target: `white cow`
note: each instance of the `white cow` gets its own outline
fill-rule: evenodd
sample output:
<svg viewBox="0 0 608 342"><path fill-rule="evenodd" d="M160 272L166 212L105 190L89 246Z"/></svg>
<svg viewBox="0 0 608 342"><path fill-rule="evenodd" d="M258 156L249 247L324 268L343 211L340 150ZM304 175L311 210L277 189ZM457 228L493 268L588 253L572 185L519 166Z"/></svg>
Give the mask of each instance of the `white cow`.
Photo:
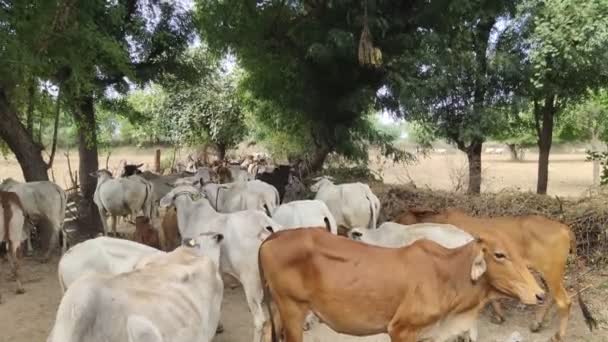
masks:
<svg viewBox="0 0 608 342"><path fill-rule="evenodd" d="M104 231L104 236L108 234L107 216L111 216L112 224L112 232L116 236L116 217L131 215L132 220L136 216L141 209L145 217L152 218L154 209L154 196L153 187L151 183L142 177L135 175L124 178L113 178L111 173L106 170L98 170L91 175L98 178L97 186L94 195L94 201L98 208L103 225Z"/></svg>
<svg viewBox="0 0 608 342"><path fill-rule="evenodd" d="M48 249L44 257L45 262L49 259L52 252L58 245L59 235L63 228L67 201L66 193L57 185L48 181L44 181L21 183L9 178L2 182L0 186L0 190L14 192L19 196L26 217L36 226L45 228L49 238ZM65 234L64 235L62 252L65 252L67 245L67 240Z"/></svg>
<svg viewBox="0 0 608 342"><path fill-rule="evenodd" d="M121 273L132 271L137 263L142 257L152 255L161 255L165 253L154 248L135 242L122 239L106 237L98 237L78 244L68 250L61 258L58 265L58 276L62 291L65 292L72 283L84 275L94 273L99 273L115 275Z"/></svg>
<svg viewBox="0 0 608 342"><path fill-rule="evenodd" d="M380 201L372 192L370 188L367 184L359 183L349 183L336 185L331 181L329 177L316 178L317 182L311 186L311 191L316 192L315 199L325 203L334 217L338 226L347 229L351 229L355 227L367 227L375 230L380 209Z"/></svg>
<svg viewBox="0 0 608 342"><path fill-rule="evenodd" d="M19 263L17 251L21 243L24 239L23 234L23 228L25 219L22 205L19 198L16 193L0 191L0 242L5 242L9 245L7 254L17 285L16 293L21 294L25 292L19 276ZM0 292L0 304L2 301L2 296Z"/></svg>
<svg viewBox="0 0 608 342"><path fill-rule="evenodd" d="M317 200L300 200L298 201L294 201L280 205L272 214L272 219L281 225L285 228L314 227L326 227L328 231L334 234L337 234L337 227L335 219L327 206L324 202Z"/></svg>
<svg viewBox="0 0 608 342"><path fill-rule="evenodd" d="M202 186L202 191L216 211L223 213L230 213L239 211L252 209L265 211L270 216L273 211L278 207L280 200L278 191L274 186L258 180L243 182L237 182L222 184L209 183Z"/></svg>
<svg viewBox="0 0 608 342"><path fill-rule="evenodd" d="M183 239L194 237L201 233L212 231L219 232L224 235L224 241L221 246L220 263L220 271L236 278L243 286L249 308L253 316L254 332L254 341L258 342L261 338L263 325L266 319L262 304L263 300L263 288L260 280L258 264L258 249L262 242L273 232L280 230L282 227L262 212L257 210L246 210L227 214L215 212L207 199L201 196L197 189L191 186L178 186L163 198L160 203L162 207L175 206L177 210L177 216L178 226Z"/></svg>
<svg viewBox="0 0 608 342"><path fill-rule="evenodd" d="M385 222L374 230L355 228L348 232L348 236L352 239L383 247L397 248L409 245L418 240L423 239L431 240L447 248L457 248L473 240L473 237L468 233L452 225L447 224L424 223L409 225L403 225L392 222Z"/></svg>
<svg viewBox="0 0 608 342"><path fill-rule="evenodd" d="M403 225L392 222L385 222L375 230L356 228L352 229L348 234L351 239L382 247L397 248L409 245L420 239L427 239L439 244L446 248L458 248L474 240L473 236L455 226L447 224L424 223L409 225ZM477 341L478 333L475 319L465 330L472 342Z"/></svg>
<svg viewBox="0 0 608 342"><path fill-rule="evenodd" d="M203 234L188 243L191 247L181 247L172 252L149 261L145 265L132 272L116 275L91 274L77 280L66 292L59 307L55 324L47 342L99 342L114 341L137 342L208 342L212 340L219 322L221 304L223 293L223 283L218 270L219 252L222 234Z"/></svg>

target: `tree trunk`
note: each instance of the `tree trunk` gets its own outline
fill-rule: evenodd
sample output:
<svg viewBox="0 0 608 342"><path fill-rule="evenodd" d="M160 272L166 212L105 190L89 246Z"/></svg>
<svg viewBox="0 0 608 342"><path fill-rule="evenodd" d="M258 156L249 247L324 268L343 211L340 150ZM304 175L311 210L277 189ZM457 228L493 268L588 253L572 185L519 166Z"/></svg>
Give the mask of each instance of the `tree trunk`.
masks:
<svg viewBox="0 0 608 342"><path fill-rule="evenodd" d="M479 141L474 141L467 149L466 153L467 155L469 171L469 175L468 194L479 194L481 190L482 173L482 162L481 158L482 148L483 143Z"/></svg>
<svg viewBox="0 0 608 342"><path fill-rule="evenodd" d="M96 124L94 106L94 100L92 96L83 97L76 109L72 112L77 123L78 133L78 139L80 191L83 198L79 206L79 215L87 224L86 230L97 231L101 231L101 223L99 214L96 206L93 201L93 197L97 183L97 178L90 175L99 169L98 155L96 133Z"/></svg>
<svg viewBox="0 0 608 342"><path fill-rule="evenodd" d="M32 79L28 88L28 104L26 116L27 131L31 137L33 137L34 129L34 106L36 89L35 88L35 83L34 79ZM40 141L37 142L40 143Z"/></svg>
<svg viewBox="0 0 608 342"><path fill-rule="evenodd" d="M600 185L600 161L595 159L591 162L593 162L593 185L596 186ZM591 151L597 153L599 152L600 147L600 143L597 132L595 130L592 132L591 147Z"/></svg>
<svg viewBox="0 0 608 342"><path fill-rule="evenodd" d="M554 122L554 116L556 108L554 103L555 97L549 96L542 107L535 106L535 115L538 137L539 156L538 169L537 194L547 194L548 178L548 173L549 157L552 144L552 137Z"/></svg>
<svg viewBox="0 0 608 342"><path fill-rule="evenodd" d="M513 144L507 144L508 147L510 152L511 160L514 161L521 161L521 157L518 153L517 145Z"/></svg>
<svg viewBox="0 0 608 342"><path fill-rule="evenodd" d="M326 146L318 146L309 157L307 161L308 166L302 172L304 178L310 174L312 174L321 171L329 153L330 153L330 148Z"/></svg>
<svg viewBox="0 0 608 342"><path fill-rule="evenodd" d="M0 88L0 136L6 143L17 159L19 163L26 181L37 181L48 180L47 165L44 160L41 153L42 147L34 141L32 137L18 118L17 114L12 110L4 90Z"/></svg>
<svg viewBox="0 0 608 342"><path fill-rule="evenodd" d="M218 143L217 142L216 147L218 155L218 160L222 161L225 160L226 156L226 152L227 148L226 144Z"/></svg>

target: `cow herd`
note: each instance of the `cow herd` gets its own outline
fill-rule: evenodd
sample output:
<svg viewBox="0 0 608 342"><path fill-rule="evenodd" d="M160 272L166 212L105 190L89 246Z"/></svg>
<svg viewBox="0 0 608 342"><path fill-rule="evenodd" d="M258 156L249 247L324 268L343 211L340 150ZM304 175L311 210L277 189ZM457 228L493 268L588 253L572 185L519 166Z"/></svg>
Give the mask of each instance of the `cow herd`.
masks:
<svg viewBox="0 0 608 342"><path fill-rule="evenodd" d="M560 325L552 340L564 340L572 303L563 282L568 255L577 251L574 235L567 225L538 216L475 218L455 209L435 210L410 207L392 221L378 224L381 202L366 183L335 184L331 177L318 177L310 187L315 199L294 199L288 188L296 182L288 165L253 174L238 167L199 168L197 172L164 176L140 171L137 165L126 165L121 177L115 178L105 169L92 174L99 179L93 199L101 214L105 236L84 241L66 250L66 237L57 272L63 295L47 342L208 342L223 329L220 318L224 285L222 275L231 275L242 285L253 323L252 341L303 342L303 332L318 320L338 332L358 336L388 333L392 342L446 341L459 337L478 342L477 321L479 311L491 302L497 323L505 320L498 298L513 298L527 305L541 305L530 329L540 331L552 303L558 307ZM19 279L17 249L29 236L23 226L45 226L50 238L46 259L57 243L66 208L66 194L52 182L18 183L9 179L0 185L0 236L7 244L19 294L25 291ZM130 215L135 225L134 241L109 237L108 216L112 218L112 233L116 234L116 218ZM579 304L590 330L597 325L578 291ZM528 268L538 271L547 286L546 293ZM152 221L164 211L160 228L154 227Z"/></svg>

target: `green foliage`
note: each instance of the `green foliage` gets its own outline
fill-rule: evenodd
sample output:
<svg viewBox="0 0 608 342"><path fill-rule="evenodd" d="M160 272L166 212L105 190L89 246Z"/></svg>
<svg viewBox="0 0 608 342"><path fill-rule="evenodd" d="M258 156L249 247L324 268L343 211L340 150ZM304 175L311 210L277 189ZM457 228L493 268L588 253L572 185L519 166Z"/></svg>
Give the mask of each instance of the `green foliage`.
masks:
<svg viewBox="0 0 608 342"><path fill-rule="evenodd" d="M587 158L585 158L589 161L599 161L602 169L602 171L600 175L600 185L604 185L608 184L608 152L603 152L587 151Z"/></svg>
<svg viewBox="0 0 608 342"><path fill-rule="evenodd" d="M594 139L594 137L604 142L608 142L608 92L605 88L595 91L589 91L587 95L581 101L572 104L565 108L563 113L559 119L559 125L557 135L561 141L582 141Z"/></svg>
<svg viewBox="0 0 608 342"><path fill-rule="evenodd" d="M195 60L197 65L204 68L197 71L199 79L192 83L178 79L166 80L164 86L165 95L159 115L159 121L162 129L176 144L196 145L210 142L220 149L233 148L245 137L246 131L242 101L237 90L238 73L228 74L221 70L219 61L213 59L204 48L191 51L186 58Z"/></svg>
<svg viewBox="0 0 608 342"><path fill-rule="evenodd" d="M256 4L239 1L200 0L196 2L197 21L200 31L213 51L235 53L245 73L240 86L254 104L248 106L248 112L255 117L258 124L257 134L272 135L277 127L297 141L290 148L309 154L316 150L336 151L352 158L364 158L364 151L371 142L367 138L388 138L377 133L366 117L374 107L386 107L387 101L381 102L377 94L388 72L384 66L370 68L359 65L357 55L358 39L362 29L363 11L360 1L321 2L315 3L301 1L289 2L274 0ZM386 1L368 2L369 25L375 46L380 48L386 65L406 51L409 43L407 35L415 29L409 26L414 12L409 4ZM279 133L273 140L284 140L285 134Z"/></svg>

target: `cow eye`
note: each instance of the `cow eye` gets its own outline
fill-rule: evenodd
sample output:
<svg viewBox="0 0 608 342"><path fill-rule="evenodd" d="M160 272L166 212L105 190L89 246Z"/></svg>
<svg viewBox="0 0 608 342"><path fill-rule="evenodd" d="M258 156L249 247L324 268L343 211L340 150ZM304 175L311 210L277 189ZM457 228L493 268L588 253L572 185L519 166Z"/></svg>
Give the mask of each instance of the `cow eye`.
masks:
<svg viewBox="0 0 608 342"><path fill-rule="evenodd" d="M506 257L507 256L503 253L499 252L495 252L494 254L495 258L500 259L505 259Z"/></svg>

